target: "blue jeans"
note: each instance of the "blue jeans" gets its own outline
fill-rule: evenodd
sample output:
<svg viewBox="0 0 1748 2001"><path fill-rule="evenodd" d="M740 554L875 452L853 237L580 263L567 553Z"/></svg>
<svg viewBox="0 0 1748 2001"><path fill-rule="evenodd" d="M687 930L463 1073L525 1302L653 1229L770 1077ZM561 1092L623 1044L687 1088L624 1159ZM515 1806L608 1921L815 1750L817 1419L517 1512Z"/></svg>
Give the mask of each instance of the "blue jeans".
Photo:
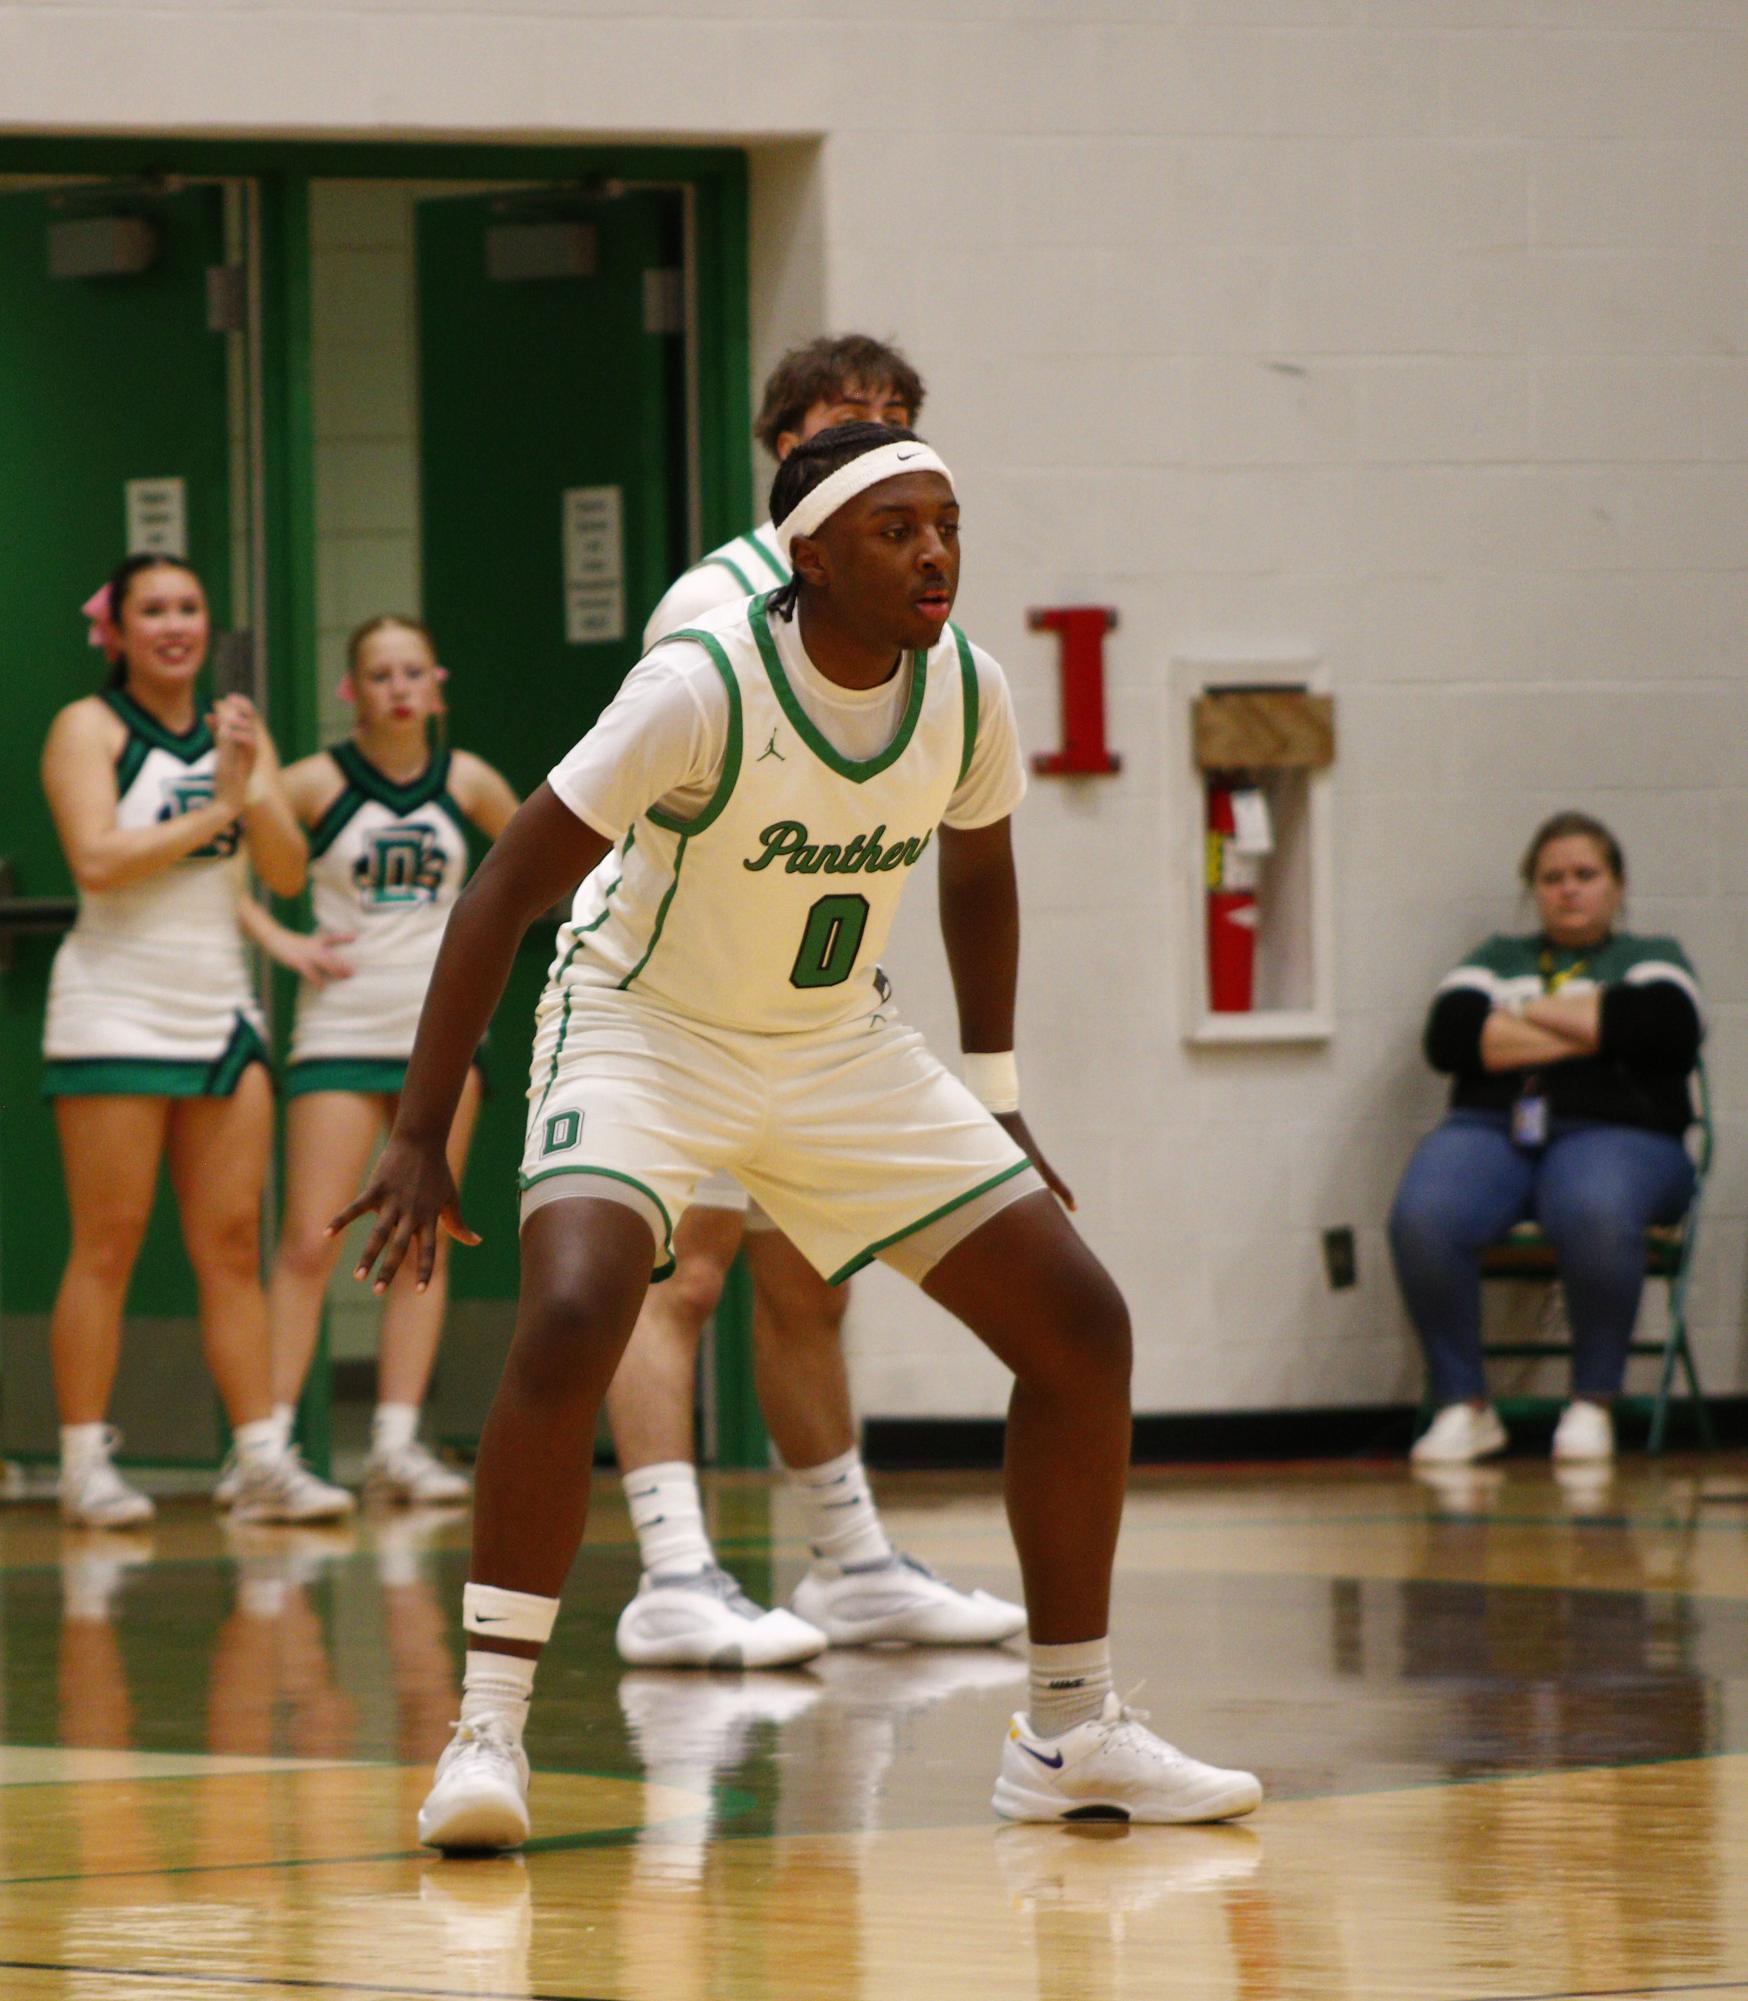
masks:
<svg viewBox="0 0 1748 2001"><path fill-rule="evenodd" d="M1506 1114L1458 1109L1421 1142L1404 1174L1389 1219L1390 1244L1403 1297L1427 1356L1435 1399L1440 1405L1482 1397L1480 1251L1522 1220L1538 1221L1554 1248L1573 1338L1573 1393L1580 1396L1611 1397L1621 1386L1645 1274L1644 1230L1679 1220L1691 1200L1696 1175L1683 1144L1667 1134L1611 1124L1556 1122L1547 1146L1530 1150L1513 1144Z"/></svg>

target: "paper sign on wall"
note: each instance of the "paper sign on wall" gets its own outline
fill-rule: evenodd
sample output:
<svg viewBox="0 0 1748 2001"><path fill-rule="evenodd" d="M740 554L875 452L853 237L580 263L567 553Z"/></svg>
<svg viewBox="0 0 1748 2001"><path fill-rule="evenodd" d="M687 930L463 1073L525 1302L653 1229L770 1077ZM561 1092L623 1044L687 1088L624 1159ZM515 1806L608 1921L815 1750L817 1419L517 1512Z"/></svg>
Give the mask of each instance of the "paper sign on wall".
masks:
<svg viewBox="0 0 1748 2001"><path fill-rule="evenodd" d="M625 637L622 490L614 485L566 489L562 497L566 642L580 644L616 641Z"/></svg>
<svg viewBox="0 0 1748 2001"><path fill-rule="evenodd" d="M132 479L124 482L126 548L129 554L147 553L185 558L188 554L186 483L180 476Z"/></svg>

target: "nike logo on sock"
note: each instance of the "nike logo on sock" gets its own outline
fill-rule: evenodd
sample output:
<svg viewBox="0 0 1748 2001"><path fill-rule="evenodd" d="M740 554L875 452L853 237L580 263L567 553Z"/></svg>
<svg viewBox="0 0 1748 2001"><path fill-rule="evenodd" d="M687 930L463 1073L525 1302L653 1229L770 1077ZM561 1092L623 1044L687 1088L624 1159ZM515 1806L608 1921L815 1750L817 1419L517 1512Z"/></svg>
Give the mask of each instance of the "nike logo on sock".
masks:
<svg viewBox="0 0 1748 2001"><path fill-rule="evenodd" d="M1054 1770L1060 1770L1064 1763L1063 1754L1059 1753L1051 1758L1023 1743L1019 1747L1043 1765Z"/></svg>

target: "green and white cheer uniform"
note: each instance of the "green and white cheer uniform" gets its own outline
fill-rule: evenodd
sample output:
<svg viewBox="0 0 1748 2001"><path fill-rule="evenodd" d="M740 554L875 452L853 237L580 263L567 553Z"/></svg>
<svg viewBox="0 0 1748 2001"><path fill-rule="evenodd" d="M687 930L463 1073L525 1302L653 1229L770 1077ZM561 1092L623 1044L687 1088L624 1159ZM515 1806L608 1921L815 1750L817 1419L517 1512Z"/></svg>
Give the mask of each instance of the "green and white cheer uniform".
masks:
<svg viewBox="0 0 1748 2001"><path fill-rule="evenodd" d="M835 1283L878 1255L915 1275L995 1209L1041 1183L1014 1142L893 1011L877 967L904 884L943 824L972 829L1008 816L1026 783L1001 670L953 629L875 690L841 689L808 662L796 623L771 618L760 598L711 613L640 663L597 726L548 777L556 795L617 846L578 891L537 1016L522 1184L524 1217L546 1201L584 1193L630 1203L649 1219L664 1264L673 1223L708 1172L730 1169L823 1275Z"/></svg>
<svg viewBox="0 0 1748 2001"><path fill-rule="evenodd" d="M425 994L448 917L468 873L466 818L449 793L450 753L438 750L424 774L404 786L389 779L348 741L327 750L346 783L311 833L311 893L315 925L321 931L353 934L351 942L339 948L354 969L350 977L323 984L299 983L288 1086L289 1095L329 1090L393 1093L401 1089Z"/></svg>
<svg viewBox="0 0 1748 2001"><path fill-rule="evenodd" d="M236 911L244 886L239 830L235 822L210 844L140 881L107 891L80 891L77 921L56 952L50 979L43 1040L45 1095L229 1096L249 1063L266 1060L262 1020L250 979ZM128 728L116 768L118 829L142 829L206 805L213 798L216 745L203 719L182 735L168 730L119 689L101 695Z"/></svg>

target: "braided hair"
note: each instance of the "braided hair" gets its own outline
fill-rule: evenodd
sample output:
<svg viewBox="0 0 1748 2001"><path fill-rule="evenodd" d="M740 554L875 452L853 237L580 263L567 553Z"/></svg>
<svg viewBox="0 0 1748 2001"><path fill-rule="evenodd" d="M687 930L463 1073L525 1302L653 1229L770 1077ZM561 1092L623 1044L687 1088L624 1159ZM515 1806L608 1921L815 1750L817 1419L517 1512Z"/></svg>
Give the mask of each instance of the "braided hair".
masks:
<svg viewBox="0 0 1748 2001"><path fill-rule="evenodd" d="M781 525L807 495L837 471L867 453L893 443L921 442L910 429L868 421L857 421L827 428L796 446L779 465L771 490L770 509L773 525ZM769 598L768 611L792 620L798 603L799 579L795 574Z"/></svg>

